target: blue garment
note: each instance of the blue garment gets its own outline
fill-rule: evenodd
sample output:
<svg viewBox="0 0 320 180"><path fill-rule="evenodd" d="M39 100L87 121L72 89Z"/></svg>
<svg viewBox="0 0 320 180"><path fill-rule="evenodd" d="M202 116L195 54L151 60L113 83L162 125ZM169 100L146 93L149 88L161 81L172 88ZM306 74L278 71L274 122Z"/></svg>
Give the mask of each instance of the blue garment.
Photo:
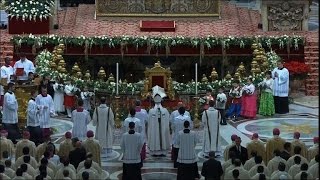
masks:
<svg viewBox="0 0 320 180"><path fill-rule="evenodd" d="M228 110L226 114L226 117L229 117L235 114L236 118L240 116L241 106L241 104L239 103L232 103Z"/></svg>

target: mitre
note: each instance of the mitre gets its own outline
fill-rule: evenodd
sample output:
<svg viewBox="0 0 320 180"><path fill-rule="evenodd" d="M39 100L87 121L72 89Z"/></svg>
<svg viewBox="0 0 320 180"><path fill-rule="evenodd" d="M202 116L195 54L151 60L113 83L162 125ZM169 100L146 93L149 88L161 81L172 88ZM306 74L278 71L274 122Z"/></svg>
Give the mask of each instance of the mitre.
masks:
<svg viewBox="0 0 320 180"><path fill-rule="evenodd" d="M153 87L152 90L152 98L156 98L154 97L158 94L161 98L163 98L167 96L164 90L165 89L161 87L157 85Z"/></svg>

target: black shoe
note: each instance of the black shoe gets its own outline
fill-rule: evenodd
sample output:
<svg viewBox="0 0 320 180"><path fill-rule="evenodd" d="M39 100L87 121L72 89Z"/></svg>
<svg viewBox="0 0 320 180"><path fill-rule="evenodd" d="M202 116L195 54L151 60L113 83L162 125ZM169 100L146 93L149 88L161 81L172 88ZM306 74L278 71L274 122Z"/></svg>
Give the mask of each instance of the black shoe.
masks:
<svg viewBox="0 0 320 180"><path fill-rule="evenodd" d="M221 123L221 125L228 125L226 124L228 123L225 122Z"/></svg>
<svg viewBox="0 0 320 180"><path fill-rule="evenodd" d="M162 154L160 155L158 156L160 157L166 157L166 155Z"/></svg>

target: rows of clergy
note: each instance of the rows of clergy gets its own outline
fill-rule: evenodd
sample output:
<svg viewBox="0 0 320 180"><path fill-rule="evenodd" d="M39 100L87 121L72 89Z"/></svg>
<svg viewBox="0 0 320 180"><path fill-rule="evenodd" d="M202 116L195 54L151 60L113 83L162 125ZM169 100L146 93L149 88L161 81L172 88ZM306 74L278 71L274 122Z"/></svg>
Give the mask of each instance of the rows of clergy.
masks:
<svg viewBox="0 0 320 180"><path fill-rule="evenodd" d="M264 174L272 179L279 179L280 175L284 174L288 177L295 179L296 175L299 180L302 171L308 173L308 179L311 177L315 178L319 177L318 167L319 169L319 137L314 137L314 145L307 149L305 143L300 140L300 132L294 132L294 138L292 142L287 142L279 136L280 134L280 130L276 128L273 131L273 138L269 139L266 144L261 141L257 133L254 133L252 137L252 141L248 143L246 147L240 146L241 140L237 135L231 135L232 144L228 145L224 151L224 158L225 162L223 165L223 171L227 174L222 176L231 176L228 178L232 178L232 170L239 169L240 173L240 179L244 179L253 178L257 173L258 166L263 166ZM283 173L278 169L280 162L286 167ZM235 163L235 159L239 159L242 165L238 167ZM240 148L239 152L237 146L241 147Z"/></svg>
<svg viewBox="0 0 320 180"><path fill-rule="evenodd" d="M81 143L78 141L74 141L75 138L71 139L72 135L69 131L65 135L65 140L60 143L59 149L56 149L48 137L45 142L36 147L33 141L29 141L30 135L26 130L23 134L23 140L19 140L15 147L11 140L7 139L7 132L3 130L1 132L1 147L0 176L3 179L19 179L21 168L23 173L20 175L26 179L34 179L39 175L45 176L50 179L82 179L83 172L88 172L90 178L97 179L106 179L109 175L107 172L101 169L100 145L97 140L93 139L94 135L92 131L88 131L86 140ZM77 151L82 148L86 154L82 155ZM5 167L3 172L1 172L2 167ZM73 154L74 158L70 158L71 154ZM77 159L75 163L72 159ZM15 159L11 158L15 155ZM44 175L43 171L47 172Z"/></svg>

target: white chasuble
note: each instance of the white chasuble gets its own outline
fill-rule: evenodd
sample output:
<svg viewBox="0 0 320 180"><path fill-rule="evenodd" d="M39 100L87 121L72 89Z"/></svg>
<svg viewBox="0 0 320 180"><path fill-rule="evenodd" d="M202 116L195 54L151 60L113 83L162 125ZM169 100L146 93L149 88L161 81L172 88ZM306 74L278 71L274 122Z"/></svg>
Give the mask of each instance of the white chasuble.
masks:
<svg viewBox="0 0 320 180"><path fill-rule="evenodd" d="M211 151L221 151L219 139L220 135L219 128L219 123L221 118L219 114L219 111L212 107L209 107L209 109L203 112L202 117L202 123L204 127L204 138L203 149L203 153L208 153Z"/></svg>
<svg viewBox="0 0 320 180"><path fill-rule="evenodd" d="M87 126L91 120L90 113L86 110L79 108L72 112L71 120L73 123L72 135L75 137L78 137L81 141L85 140L87 131Z"/></svg>

